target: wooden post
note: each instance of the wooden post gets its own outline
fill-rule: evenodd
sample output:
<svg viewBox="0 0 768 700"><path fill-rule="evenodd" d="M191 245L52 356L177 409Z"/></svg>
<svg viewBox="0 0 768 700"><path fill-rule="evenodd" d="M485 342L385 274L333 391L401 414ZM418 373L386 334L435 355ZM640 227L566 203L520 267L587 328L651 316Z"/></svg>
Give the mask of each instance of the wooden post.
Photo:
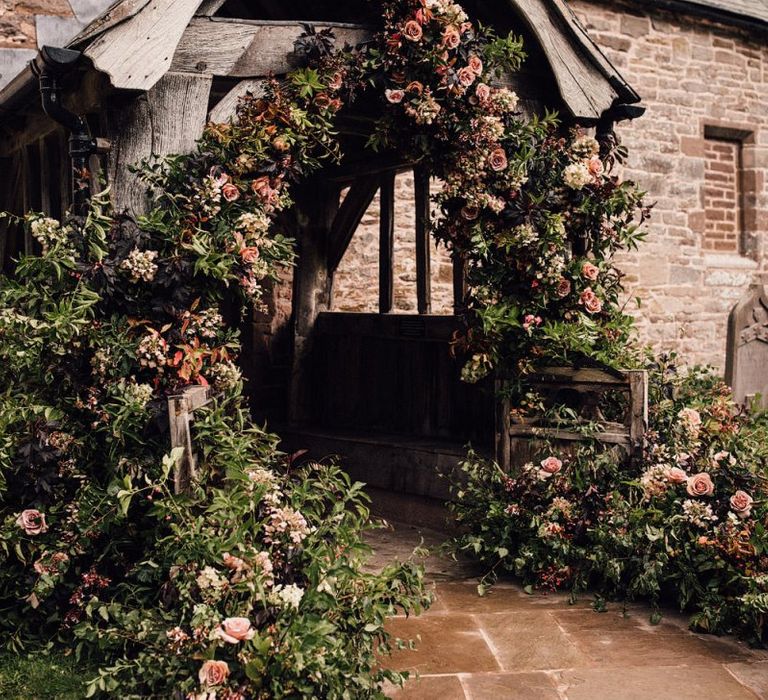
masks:
<svg viewBox="0 0 768 700"><path fill-rule="evenodd" d="M174 465L174 489L176 494L189 493L193 481L197 475L197 461L192 442L191 431L191 425L194 411L205 405L210 399L210 391L204 386L192 386L187 388L181 394L168 397L168 404L171 448L181 448L183 452Z"/></svg>
<svg viewBox="0 0 768 700"><path fill-rule="evenodd" d="M298 263L294 273L293 304L293 356L288 413L290 423L295 426L307 423L312 417L311 381L312 377L311 358L314 327L318 314L330 308L333 275L329 267L328 245L330 232L339 209L340 188L336 185L325 185L316 181L295 189L295 237L298 244Z"/></svg>
<svg viewBox="0 0 768 700"><path fill-rule="evenodd" d="M453 306L455 316L464 312L464 302L466 293L465 262L457 253L454 253L453 262L453 295L454 301Z"/></svg>
<svg viewBox="0 0 768 700"><path fill-rule="evenodd" d="M395 192L395 171L382 175L380 186L380 226L379 249L379 313L390 313L394 303L394 216Z"/></svg>
<svg viewBox="0 0 768 700"><path fill-rule="evenodd" d="M415 202L416 262L417 286L417 309L419 314L431 314L431 266L430 261L431 245L430 226L429 173L422 167L415 167L414 172Z"/></svg>
<svg viewBox="0 0 768 700"><path fill-rule="evenodd" d="M629 426L630 454L633 459L641 459L644 446L644 436L648 426L648 373L643 370L631 370L626 372L629 385L630 406L629 411Z"/></svg>
<svg viewBox="0 0 768 700"><path fill-rule="evenodd" d="M169 72L163 76L149 92L133 99L129 104L117 103L111 105L109 139L113 143L107 166L113 201L117 211L128 210L134 217L146 213L148 205L145 186L129 168L152 155L162 156L173 153L189 153L202 134L207 118L208 101L212 77L208 75L192 75Z"/></svg>
<svg viewBox="0 0 768 700"><path fill-rule="evenodd" d="M503 392L504 384L503 380L495 380L496 409L495 414L495 460L504 471L509 473L511 468L510 435L510 405L509 401L506 397L500 398Z"/></svg>

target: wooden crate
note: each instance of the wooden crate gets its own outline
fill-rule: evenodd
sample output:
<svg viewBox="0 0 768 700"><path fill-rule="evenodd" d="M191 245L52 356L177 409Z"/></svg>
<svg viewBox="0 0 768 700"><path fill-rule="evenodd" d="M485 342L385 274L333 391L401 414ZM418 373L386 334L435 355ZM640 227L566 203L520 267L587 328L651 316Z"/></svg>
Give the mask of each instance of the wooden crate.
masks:
<svg viewBox="0 0 768 700"><path fill-rule="evenodd" d="M565 391L584 400L584 405L599 406L601 398L608 393L618 391L628 396L626 413L622 422L600 421L600 428L593 437L607 445L621 447L632 460L641 457L648 420L648 381L647 372L643 370L616 370L593 368L550 367L541 369L529 378L529 383L533 389L549 396ZM507 398L497 402L495 455L498 462L506 471L511 471L533 458L536 448L545 440L561 443L566 453L572 444L585 439L582 433L550 424L541 418L517 423L512 417L512 406ZM503 396L504 380L497 380L497 392Z"/></svg>

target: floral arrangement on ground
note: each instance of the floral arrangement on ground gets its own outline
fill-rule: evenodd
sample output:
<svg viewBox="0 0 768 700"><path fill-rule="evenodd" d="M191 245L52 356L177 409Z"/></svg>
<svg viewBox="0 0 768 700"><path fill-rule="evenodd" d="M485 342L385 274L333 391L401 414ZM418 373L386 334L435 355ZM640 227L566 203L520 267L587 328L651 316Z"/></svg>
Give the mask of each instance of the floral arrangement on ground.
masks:
<svg viewBox="0 0 768 700"><path fill-rule="evenodd" d="M471 455L462 468L464 480L454 485L454 512L466 531L455 545L488 563L490 571L480 591L503 571L521 577L529 589L595 592L597 609L604 609L604 600L650 599L654 604L672 604L690 613L693 628L714 633L737 632L756 644L768 642L768 536L768 414L743 411L732 402L730 389L711 371L699 368L679 373L671 356L651 364L651 416L643 458L634 463L589 437L573 451L542 439L540 461L517 466L514 474L505 474L495 465ZM651 620L661 618L657 608Z"/></svg>

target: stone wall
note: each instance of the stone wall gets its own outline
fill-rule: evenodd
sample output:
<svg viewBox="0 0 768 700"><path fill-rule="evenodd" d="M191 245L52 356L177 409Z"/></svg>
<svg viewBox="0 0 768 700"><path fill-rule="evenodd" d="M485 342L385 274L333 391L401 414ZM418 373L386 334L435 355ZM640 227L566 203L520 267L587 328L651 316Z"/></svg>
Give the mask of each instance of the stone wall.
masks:
<svg viewBox="0 0 768 700"><path fill-rule="evenodd" d="M710 363L722 369L724 361L727 315L759 269L764 269L768 218L768 47L760 37L676 13L642 10L639 3L603 2L596 0L572 0L571 4L590 33L642 98L648 109L643 119L620 125L619 132L631 154L624 176L638 181L657 205L641 251L621 258L629 300L639 296L643 303L636 313L642 339L658 349L678 351L686 363ZM377 210L373 206L335 279L335 308L349 310L375 310L377 290ZM412 192L405 177L398 182L397 310L412 311L415 298L412 243ZM451 312L450 264L439 251L433 272L442 281L432 286L435 312Z"/></svg>

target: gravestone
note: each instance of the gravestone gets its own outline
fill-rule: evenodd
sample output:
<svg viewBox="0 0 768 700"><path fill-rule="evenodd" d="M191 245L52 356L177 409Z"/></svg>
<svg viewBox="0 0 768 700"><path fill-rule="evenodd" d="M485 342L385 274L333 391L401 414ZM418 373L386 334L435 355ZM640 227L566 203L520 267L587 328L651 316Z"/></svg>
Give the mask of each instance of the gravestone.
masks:
<svg viewBox="0 0 768 700"><path fill-rule="evenodd" d="M768 409L768 275L759 275L729 315L726 360L726 381L732 388L735 401L740 404L751 404L759 394L760 399L759 406Z"/></svg>

